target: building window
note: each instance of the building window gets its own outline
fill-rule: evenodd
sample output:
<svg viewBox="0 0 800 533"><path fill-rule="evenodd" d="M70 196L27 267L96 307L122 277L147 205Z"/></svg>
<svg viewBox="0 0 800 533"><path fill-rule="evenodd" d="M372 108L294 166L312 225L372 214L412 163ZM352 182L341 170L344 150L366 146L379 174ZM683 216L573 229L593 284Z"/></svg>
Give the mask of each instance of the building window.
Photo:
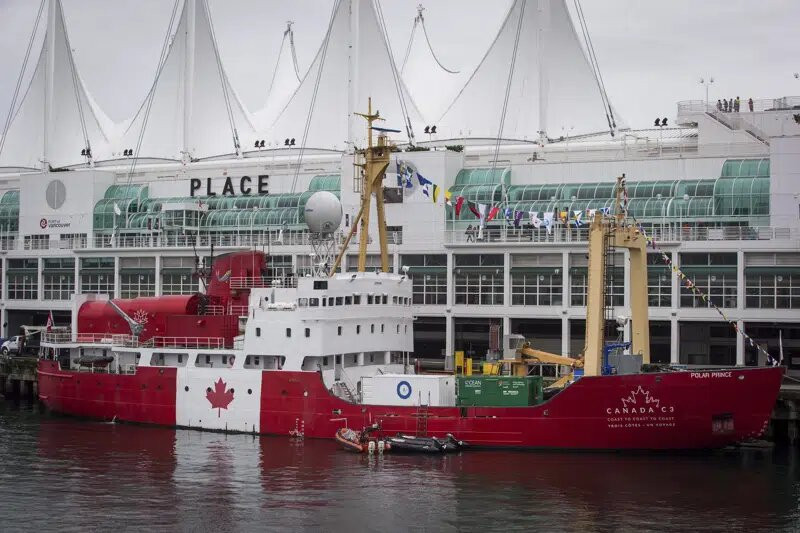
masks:
<svg viewBox="0 0 800 533"><path fill-rule="evenodd" d="M8 299L15 300L34 300L38 298L38 286L36 273L16 273L9 271L7 275Z"/></svg>
<svg viewBox="0 0 800 533"><path fill-rule="evenodd" d="M504 257L499 254L481 254L479 255L455 255L454 262L456 267L454 271L454 296L455 304L468 305L504 305Z"/></svg>
<svg viewBox="0 0 800 533"><path fill-rule="evenodd" d="M262 328L258 327L256 329L255 327L256 336L259 337L261 336L261 329Z"/></svg>
<svg viewBox="0 0 800 533"><path fill-rule="evenodd" d="M672 292L672 276L670 268L664 264L663 259L659 254L647 254L648 294L648 305L651 307L670 307L672 304L671 298Z"/></svg>
<svg viewBox="0 0 800 533"><path fill-rule="evenodd" d="M147 297L155 295L155 271L143 271L141 272L120 272L120 294L121 298L127 299L139 297Z"/></svg>
<svg viewBox="0 0 800 533"><path fill-rule="evenodd" d="M563 278L559 269L541 269L536 270L516 272L512 270L511 276L512 288L512 305L553 306L562 306Z"/></svg>
<svg viewBox="0 0 800 533"><path fill-rule="evenodd" d="M190 272L182 273L172 273L164 272L161 276L161 294L166 295L188 295L197 292L197 285Z"/></svg>
<svg viewBox="0 0 800 533"><path fill-rule="evenodd" d="M305 328L305 336L306 338L310 337L310 328Z"/></svg>
<svg viewBox="0 0 800 533"><path fill-rule="evenodd" d="M373 333L375 332L375 325L373 324L371 324L370 328L370 332Z"/></svg>
<svg viewBox="0 0 800 533"><path fill-rule="evenodd" d="M466 271L457 269L454 278L454 294L455 304L468 305L503 305L504 294L503 277L502 271L498 273L494 271L484 272Z"/></svg>
<svg viewBox="0 0 800 533"><path fill-rule="evenodd" d="M624 269L620 266L607 269L606 295L605 302L606 306L618 307L624 305ZM588 273L586 268L576 267L571 269L570 280L570 306L586 306L588 286Z"/></svg>
<svg viewBox="0 0 800 533"><path fill-rule="evenodd" d="M447 276L445 272L439 273L422 273L412 275L413 303L419 305L445 305L447 297Z"/></svg>
<svg viewBox="0 0 800 533"><path fill-rule="evenodd" d="M286 337L291 337L291 328L286 328Z"/></svg>
<svg viewBox="0 0 800 533"><path fill-rule="evenodd" d="M381 324L381 333L385 333L384 332L385 325L383 324Z"/></svg>
<svg viewBox="0 0 800 533"><path fill-rule="evenodd" d="M359 334L360 334L360 325L357 325L356 328L356 333Z"/></svg>
<svg viewBox="0 0 800 533"><path fill-rule="evenodd" d="M43 274L44 300L69 300L74 292L74 273L52 273L46 272Z"/></svg>
<svg viewBox="0 0 800 533"><path fill-rule="evenodd" d="M339 326L337 328L337 333L340 337L342 334L342 328L343 327Z"/></svg>
<svg viewBox="0 0 800 533"><path fill-rule="evenodd" d="M42 275L43 287L44 292L43 297L46 300L69 300L75 291L74 281L75 279L74 270L75 262L74 258L45 258L43 261L43 271Z"/></svg>
<svg viewBox="0 0 800 533"><path fill-rule="evenodd" d="M745 291L746 295L745 304L746 308L779 309L800 309L800 273L792 273L771 269L748 269L745 273ZM767 272L771 270L775 272Z"/></svg>
<svg viewBox="0 0 800 533"><path fill-rule="evenodd" d="M8 289L8 299L19 300L34 300L38 298L38 259L8 259L7 264L6 280Z"/></svg>
<svg viewBox="0 0 800 533"><path fill-rule="evenodd" d="M680 301L681 307L705 308L714 305L721 308L735 308L737 304L737 259L735 253L686 253L681 255L681 269L687 276L687 280L691 280L697 288L696 293L688 288L685 281L681 282ZM705 302L700 295L704 294L708 297Z"/></svg>

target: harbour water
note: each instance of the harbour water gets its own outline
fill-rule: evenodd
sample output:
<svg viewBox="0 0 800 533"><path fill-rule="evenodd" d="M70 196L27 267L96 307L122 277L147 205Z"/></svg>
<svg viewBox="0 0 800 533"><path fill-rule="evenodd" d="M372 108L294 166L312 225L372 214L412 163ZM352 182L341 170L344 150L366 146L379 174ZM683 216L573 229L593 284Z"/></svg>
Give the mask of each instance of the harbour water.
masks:
<svg viewBox="0 0 800 533"><path fill-rule="evenodd" d="M800 527L800 457L791 449L718 452L701 455L602 454L475 451L447 457L401 456L366 457L343 452L333 442L257 437L91 422L46 413L36 404L0 402L0 531L109 531L113 530L236 531L284 530L369 531L427 530L432 531L697 531L794 531Z"/></svg>

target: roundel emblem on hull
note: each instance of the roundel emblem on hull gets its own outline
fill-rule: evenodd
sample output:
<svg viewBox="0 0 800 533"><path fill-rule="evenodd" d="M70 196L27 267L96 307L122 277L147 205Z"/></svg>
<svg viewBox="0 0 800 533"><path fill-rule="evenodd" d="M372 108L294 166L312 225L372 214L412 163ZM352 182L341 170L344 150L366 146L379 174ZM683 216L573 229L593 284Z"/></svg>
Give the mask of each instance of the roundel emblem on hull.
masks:
<svg viewBox="0 0 800 533"><path fill-rule="evenodd" d="M58 180L52 180L48 185L45 192L46 200L47 205L52 209L57 210L64 204L66 196L66 188L62 181Z"/></svg>
<svg viewBox="0 0 800 533"><path fill-rule="evenodd" d="M408 381L403 380L398 383L397 388L397 395L402 399L407 399L411 396L412 392L412 387Z"/></svg>
<svg viewBox="0 0 800 533"><path fill-rule="evenodd" d="M47 219L45 218L43 218L41 219L39 224L41 229L46 229L47 227Z"/></svg>

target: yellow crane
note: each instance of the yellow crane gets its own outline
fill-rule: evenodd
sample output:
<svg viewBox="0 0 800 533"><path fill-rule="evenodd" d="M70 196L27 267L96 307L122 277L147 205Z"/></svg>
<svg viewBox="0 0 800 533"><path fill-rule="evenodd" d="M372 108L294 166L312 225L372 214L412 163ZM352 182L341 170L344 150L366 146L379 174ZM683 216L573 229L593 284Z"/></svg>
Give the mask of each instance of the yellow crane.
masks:
<svg viewBox="0 0 800 533"><path fill-rule="evenodd" d="M584 375L593 376L602 374L602 356L605 345L605 275L608 256L607 251L614 248L625 248L629 250L630 262L631 334L631 354L641 354L643 364L650 364L650 349L647 286L646 240L639 228L626 220L624 207L625 174L617 178L614 211L613 215L608 216L598 213L591 222L589 232L589 254L585 344L583 356L584 362Z"/></svg>
<svg viewBox="0 0 800 533"><path fill-rule="evenodd" d="M368 113L355 113L367 120L367 135L368 143L365 149L356 151L356 156L361 158L361 162L354 163L361 174L361 205L358 213L329 274L332 277L340 265L349 243L356 231L360 230L358 262L358 272L364 272L366 268L367 247L369 240L369 232L371 199L374 194L375 200L380 246L381 266L382 272L388 272L390 268L389 263L387 234L385 216L383 181L390 159L390 155L393 146L387 138L386 132L391 130L375 128L373 123L382 119L378 111L372 113L371 98L368 99ZM377 144L373 144L373 130L379 132L377 139Z"/></svg>
<svg viewBox="0 0 800 533"><path fill-rule="evenodd" d="M646 239L638 227L626 221L624 207L625 174L617 179L614 212L611 216L598 212L591 222L589 229L589 257L585 345L581 357L573 358L535 349L527 342L515 350L518 358L502 360L498 363L510 365L512 375L526 375L531 362L546 363L568 366L573 369L582 368L585 376L602 375L603 353L605 346L605 303L606 291L605 276L609 251L614 248L625 248L629 250L630 260L631 330L631 353L642 355L642 363L650 363L650 350L647 288ZM553 388L564 386L574 378L574 371L549 386Z"/></svg>

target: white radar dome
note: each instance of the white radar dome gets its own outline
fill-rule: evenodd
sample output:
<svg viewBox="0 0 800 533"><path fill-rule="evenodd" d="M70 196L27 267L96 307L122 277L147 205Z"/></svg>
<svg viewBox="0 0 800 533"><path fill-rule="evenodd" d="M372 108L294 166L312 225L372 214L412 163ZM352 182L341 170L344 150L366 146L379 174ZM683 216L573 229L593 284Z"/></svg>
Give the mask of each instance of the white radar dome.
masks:
<svg viewBox="0 0 800 533"><path fill-rule="evenodd" d="M342 219L342 207L339 199L332 193L328 191L318 191L311 196L305 204L304 213L305 221L312 233L331 233L339 227Z"/></svg>

